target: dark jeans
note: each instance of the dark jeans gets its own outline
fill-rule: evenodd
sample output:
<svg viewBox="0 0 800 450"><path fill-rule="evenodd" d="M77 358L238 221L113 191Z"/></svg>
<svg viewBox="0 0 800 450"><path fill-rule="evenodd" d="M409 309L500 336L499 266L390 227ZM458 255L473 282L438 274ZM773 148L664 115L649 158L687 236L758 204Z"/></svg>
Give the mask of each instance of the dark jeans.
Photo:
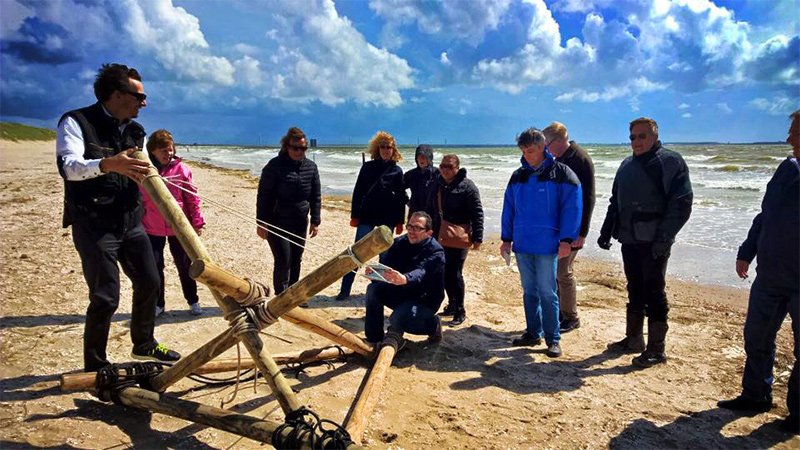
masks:
<svg viewBox="0 0 800 450"><path fill-rule="evenodd" d="M622 252L624 271L627 279L628 301L628 311L636 313L643 313L647 315L649 322L666 322L669 309L665 288L665 278L667 265L669 257L669 253L656 259L652 257L651 249L652 244L647 243L643 244L622 244Z"/></svg>
<svg viewBox="0 0 800 450"><path fill-rule="evenodd" d="M464 301L465 293L465 285L462 273L464 264L469 252L469 249L461 249L444 247L445 260L444 275L444 284L448 299L448 305L453 310L456 315L465 313Z"/></svg>
<svg viewBox="0 0 800 450"><path fill-rule="evenodd" d="M353 283L356 275L354 271L350 271L342 278L342 282L340 290L340 294L346 297L350 295ZM376 227L375 225L365 224L361 224L356 228L356 232L354 242L357 242L365 236Z"/></svg>
<svg viewBox="0 0 800 450"><path fill-rule="evenodd" d="M305 219L301 221L289 223L276 222L277 226L297 236L302 236L302 239L288 235L280 231L269 230L267 240L272 253L274 262L273 271L273 279L274 295L278 295L299 280L303 253L306 240L308 221Z"/></svg>
<svg viewBox="0 0 800 450"><path fill-rule="evenodd" d="M119 304L120 279L117 261L132 283L133 297L130 330L132 342L136 349L145 350L157 345L153 335L156 300L158 296L159 280L150 242L141 224L122 232L113 232L94 229L91 223L74 223L72 227L73 241L81 259L83 272L89 291L89 305L87 309L84 336L84 370L95 371L109 363L106 353L107 343L111 319Z"/></svg>
<svg viewBox="0 0 800 450"><path fill-rule="evenodd" d="M761 282L758 275L751 288L744 330L746 359L742 383L744 397L754 400L772 400L773 369L776 350L776 336L788 312L792 320L794 362L788 383L787 406L790 414L800 414L800 377L798 373L798 359L800 359L800 294L796 290L792 292L782 289L776 289Z"/></svg>
<svg viewBox="0 0 800 450"><path fill-rule="evenodd" d="M371 282L367 289L366 300L365 332L367 341L374 343L382 341L384 337L384 306L388 307L393 310L389 319L391 327L398 332L408 333L418 335L431 335L435 332L439 319L435 311L413 299L394 298L386 291L395 286L380 282Z"/></svg>
<svg viewBox="0 0 800 450"><path fill-rule="evenodd" d="M183 295L189 305L199 302L197 291L197 282L189 276L189 269L191 264L191 260L184 250L176 236L156 236L148 234L160 279L160 288L157 306L165 309L165 280L164 271L165 267L164 248L168 241L171 254L178 273Z"/></svg>

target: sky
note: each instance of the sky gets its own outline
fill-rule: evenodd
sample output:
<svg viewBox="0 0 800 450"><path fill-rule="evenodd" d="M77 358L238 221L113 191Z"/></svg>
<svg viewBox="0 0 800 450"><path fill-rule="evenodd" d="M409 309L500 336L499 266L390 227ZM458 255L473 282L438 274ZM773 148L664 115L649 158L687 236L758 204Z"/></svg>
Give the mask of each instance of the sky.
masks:
<svg viewBox="0 0 800 450"><path fill-rule="evenodd" d="M791 112L800 108L800 0L451 0L445 1L381 0L0 0L0 119L55 129L62 113L96 102L91 86L99 66L113 61L134 67L141 73L148 100L138 119L148 131L166 127L181 142L253 145L277 143L289 126L298 126L321 144L365 144L378 129L392 133L401 145L432 144L514 144L515 136L528 127L544 127L554 120L566 124L571 138L584 143L625 143L630 120L644 115L656 119L663 142L744 142L785 140Z"/></svg>

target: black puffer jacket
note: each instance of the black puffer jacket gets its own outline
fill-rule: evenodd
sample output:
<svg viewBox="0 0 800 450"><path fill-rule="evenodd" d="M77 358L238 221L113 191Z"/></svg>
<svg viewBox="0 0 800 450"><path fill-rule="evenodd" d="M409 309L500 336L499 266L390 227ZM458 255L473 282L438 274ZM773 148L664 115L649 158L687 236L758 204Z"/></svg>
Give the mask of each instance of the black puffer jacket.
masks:
<svg viewBox="0 0 800 450"><path fill-rule="evenodd" d="M757 255L758 263L756 268L758 279L773 288L785 289L797 293L800 288L800 228L800 176L800 170L790 157L782 162L769 182L762 203L762 210L754 219L746 239L740 247L736 259L751 262Z"/></svg>
<svg viewBox="0 0 800 450"><path fill-rule="evenodd" d="M257 198L257 218L268 223L293 223L306 220L310 213L312 225L320 225L321 192L320 180L317 166L314 162L306 158L300 161L294 161L287 155L285 151L281 151L278 155L270 160L263 168L259 182Z"/></svg>
<svg viewBox="0 0 800 450"><path fill-rule="evenodd" d="M387 161L376 159L363 164L359 173L353 192L351 207L351 218L358 219L359 224L367 224L376 226L385 225L391 228L404 222L405 206L407 199L403 183L403 170L393 161Z"/></svg>
<svg viewBox="0 0 800 450"><path fill-rule="evenodd" d="M429 145L423 144L417 147L415 154L415 161L423 154L429 164L425 168L420 167L418 162L416 167L408 171L404 174L404 185L406 189L410 189L411 194L408 206L409 217L414 212L423 211L432 216L434 215L434 198L437 187L437 180L439 173L439 169L433 166L433 150Z"/></svg>
<svg viewBox="0 0 800 450"><path fill-rule="evenodd" d="M441 202L444 219L455 224L470 224L472 241L480 244L483 240L484 229L483 220L484 216L478 188L467 176L466 168L461 168L450 183L446 183L440 173L437 183L439 189L434 195L435 214L433 215L434 223L434 236L438 236L441 219L438 200L438 193L441 192Z"/></svg>

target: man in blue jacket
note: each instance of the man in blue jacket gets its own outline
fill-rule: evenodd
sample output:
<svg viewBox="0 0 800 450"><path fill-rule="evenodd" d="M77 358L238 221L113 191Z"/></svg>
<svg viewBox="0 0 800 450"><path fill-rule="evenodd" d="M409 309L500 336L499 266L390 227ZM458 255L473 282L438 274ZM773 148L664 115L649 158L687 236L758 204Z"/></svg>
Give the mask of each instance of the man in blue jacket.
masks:
<svg viewBox="0 0 800 450"><path fill-rule="evenodd" d="M546 354L551 357L561 357L559 322L559 305L556 277L557 260L570 255L572 242L578 238L582 209L582 193L580 183L574 172L564 164L556 162L551 154L545 151L545 136L539 129L531 128L522 132L517 139L517 143L523 154L521 160L522 167L513 172L505 192L503 208L500 253L506 258L513 249L516 257L523 289L526 320L526 331L521 337L513 340L512 344L516 346L533 346L541 344L543 334L547 347Z"/></svg>
<svg viewBox="0 0 800 450"><path fill-rule="evenodd" d="M393 310L390 319L390 331L401 337L406 332L417 335L428 335L430 343L438 343L442 337L441 322L436 314L444 297L444 251L437 241L432 238L432 219L427 213L419 211L412 214L406 226L407 234L396 238L393 244L380 258L380 263L391 268L380 273L386 281L373 281L368 287L366 297L366 308L365 331L367 341L374 343L382 342L384 335L384 305ZM368 267L365 273L369 275L372 271Z"/></svg>
<svg viewBox="0 0 800 450"><path fill-rule="evenodd" d="M742 383L742 394L735 399L719 401L718 406L728 409L741 411L764 412L772 409L772 388L777 334L788 312L791 316L794 341L794 364L788 381L787 404L789 415L780 425L783 430L796 434L800 433L800 377L798 366L800 352L800 109L791 114L792 122L787 140L792 147L794 154L782 162L769 182L762 204L762 210L754 219L746 239L739 249L736 264L736 272L742 278L747 278L750 263L758 255L757 275L751 288L747 315L744 328L746 359Z"/></svg>

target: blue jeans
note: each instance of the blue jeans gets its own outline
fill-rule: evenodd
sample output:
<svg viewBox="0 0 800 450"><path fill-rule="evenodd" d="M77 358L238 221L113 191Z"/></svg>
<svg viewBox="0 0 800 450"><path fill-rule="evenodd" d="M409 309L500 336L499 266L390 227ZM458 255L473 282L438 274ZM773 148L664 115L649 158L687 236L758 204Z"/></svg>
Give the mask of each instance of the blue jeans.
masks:
<svg viewBox="0 0 800 450"><path fill-rule="evenodd" d="M355 272L350 271L342 278L342 282L339 294L346 297L350 295L353 282L355 278ZM356 233L354 242L357 242L365 236L376 227L375 225L365 224L359 224L356 229Z"/></svg>
<svg viewBox="0 0 800 450"><path fill-rule="evenodd" d="M557 267L557 254L551 254L541 255L537 254L515 253L520 275L524 296L524 308L526 316L527 333L540 339L544 333L545 340L548 345L560 342L559 316L559 302L557 291L556 271Z"/></svg>
<svg viewBox="0 0 800 450"><path fill-rule="evenodd" d="M776 336L788 312L792 320L792 326L794 346L794 363L788 383L787 406L790 414L800 414L800 378L798 372L798 360L800 356L800 296L797 291L791 292L780 289L774 289L760 282L758 275L751 288L744 331L746 359L742 383L744 397L754 400L772 400L773 369L776 349Z"/></svg>
<svg viewBox="0 0 800 450"><path fill-rule="evenodd" d="M365 332L367 341L374 343L382 341L384 336L384 306L389 307L393 311L389 319L391 327L398 332L420 335L432 335L436 330L439 319L435 311L421 304L417 300L392 297L391 290L396 287L380 282L371 282L367 289L366 302Z"/></svg>

